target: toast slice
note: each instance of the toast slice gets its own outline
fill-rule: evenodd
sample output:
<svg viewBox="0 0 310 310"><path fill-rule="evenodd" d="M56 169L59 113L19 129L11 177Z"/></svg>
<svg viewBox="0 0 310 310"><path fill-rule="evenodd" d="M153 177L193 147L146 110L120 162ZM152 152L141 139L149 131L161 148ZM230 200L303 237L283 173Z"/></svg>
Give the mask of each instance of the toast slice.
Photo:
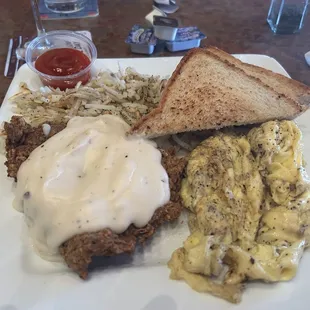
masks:
<svg viewBox="0 0 310 310"><path fill-rule="evenodd" d="M309 87L299 82L292 79L288 79L287 77L280 74L275 73L271 71L260 67L242 62L236 58L219 49L214 47L209 47L208 51L222 59L222 61L228 61L236 66L240 66L246 74L250 75L261 80L265 84L269 85L271 87L276 91L281 94L283 94L298 102L305 102L306 105L310 100L310 92Z"/></svg>
<svg viewBox="0 0 310 310"><path fill-rule="evenodd" d="M245 64L228 54L212 47L207 49L193 49L184 56L171 77L165 89L158 107L152 111L131 128L129 133L149 137L154 137L182 132L209 129L217 129L228 126L253 124L275 119L292 119L304 112L310 104L310 88L303 84L267 70L254 66Z"/></svg>

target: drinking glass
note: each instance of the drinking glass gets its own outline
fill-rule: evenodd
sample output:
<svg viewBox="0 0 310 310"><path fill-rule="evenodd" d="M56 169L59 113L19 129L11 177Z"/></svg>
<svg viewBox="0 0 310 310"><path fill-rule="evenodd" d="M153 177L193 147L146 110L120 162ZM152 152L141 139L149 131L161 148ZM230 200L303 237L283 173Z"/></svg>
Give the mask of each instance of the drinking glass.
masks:
<svg viewBox="0 0 310 310"><path fill-rule="evenodd" d="M50 10L57 13L73 13L77 12L81 10L85 7L87 0L44 0L45 6Z"/></svg>
<svg viewBox="0 0 310 310"><path fill-rule="evenodd" d="M272 0L271 3L268 15L267 20L273 32L277 34L292 34L300 31L303 25L304 19L306 15L307 11L308 5L309 0Z"/></svg>

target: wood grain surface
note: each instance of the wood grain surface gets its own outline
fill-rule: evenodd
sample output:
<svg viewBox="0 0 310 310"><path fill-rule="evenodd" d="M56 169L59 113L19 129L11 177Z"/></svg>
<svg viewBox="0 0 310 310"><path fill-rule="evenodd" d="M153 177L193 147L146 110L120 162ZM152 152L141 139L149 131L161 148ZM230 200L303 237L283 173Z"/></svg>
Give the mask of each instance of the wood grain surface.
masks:
<svg viewBox="0 0 310 310"><path fill-rule="evenodd" d="M310 67L305 63L304 53L310 50L310 25L309 16L306 17L304 27L299 34L287 35L274 35L266 22L270 1L266 0L179 0L180 9L172 16L178 19L181 26L197 26L209 37L203 41L202 46L209 45L214 45L230 53L245 53L266 54L278 60L293 78L310 85ZM143 57L143 55L132 54L124 41L129 31L134 24L144 24L144 16L152 10L152 0L99 0L100 16L93 18L70 20L58 20L44 21L45 30L58 30L62 29L75 30L89 30L92 34L94 42L98 50L98 57L103 58L136 57ZM29 0L4 0L1 6L0 15L0 66L1 70L0 85L0 102L1 102L12 79L4 77L3 73L9 39L19 35L36 35L35 27ZM160 45L153 55L146 57L171 56L183 55L185 53L170 53Z"/></svg>

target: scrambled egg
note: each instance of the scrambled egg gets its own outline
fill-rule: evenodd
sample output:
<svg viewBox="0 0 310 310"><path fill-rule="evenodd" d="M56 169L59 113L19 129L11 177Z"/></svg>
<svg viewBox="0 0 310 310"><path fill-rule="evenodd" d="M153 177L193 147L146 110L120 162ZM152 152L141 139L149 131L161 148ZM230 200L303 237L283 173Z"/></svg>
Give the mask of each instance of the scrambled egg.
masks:
<svg viewBox="0 0 310 310"><path fill-rule="evenodd" d="M271 121L253 129L245 136L220 133L205 140L191 153L186 171L187 175L183 181L181 193L184 205L192 212L189 221L191 234L184 243L184 247L175 251L168 265L171 270L171 279L184 279L194 290L208 292L234 302L240 302L243 283L247 280L263 280L268 282L285 281L292 279L296 273L299 261L305 248L309 243L310 235L309 225L310 221L310 190L309 181L305 171L301 148L301 133L295 123L290 121Z"/></svg>

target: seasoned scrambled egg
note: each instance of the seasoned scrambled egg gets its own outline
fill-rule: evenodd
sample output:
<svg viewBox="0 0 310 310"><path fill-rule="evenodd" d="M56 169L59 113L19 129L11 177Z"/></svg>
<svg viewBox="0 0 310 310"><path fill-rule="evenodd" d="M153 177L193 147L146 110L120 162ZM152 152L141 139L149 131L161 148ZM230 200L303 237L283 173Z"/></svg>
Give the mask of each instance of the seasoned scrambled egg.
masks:
<svg viewBox="0 0 310 310"><path fill-rule="evenodd" d="M191 234L184 243L184 247L175 251L168 265L171 269L171 279L184 279L194 290L208 292L234 302L239 302L241 298L242 283L248 280L263 280L269 282L290 280L295 276L299 262L305 247L309 244L310 186L304 167L300 141L301 133L295 123L290 121L271 121L251 130L246 136L220 133L204 141L191 153L187 168L187 176L183 181L181 193L184 205L192 212L189 222Z"/></svg>

